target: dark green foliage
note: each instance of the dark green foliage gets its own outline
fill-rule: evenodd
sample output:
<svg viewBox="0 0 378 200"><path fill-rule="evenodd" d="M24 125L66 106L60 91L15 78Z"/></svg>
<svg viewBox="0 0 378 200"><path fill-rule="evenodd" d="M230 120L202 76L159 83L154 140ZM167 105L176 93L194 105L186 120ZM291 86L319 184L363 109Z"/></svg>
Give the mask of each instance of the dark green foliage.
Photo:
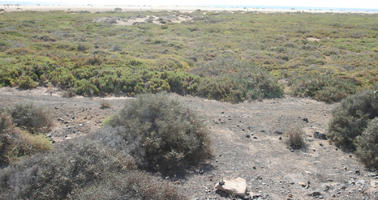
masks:
<svg viewBox="0 0 378 200"><path fill-rule="evenodd" d="M127 105L119 113L108 122L112 127L124 127L125 131L118 131L122 138L127 141L130 149L130 153L135 159L139 167L154 171L168 172L168 170L175 170L186 167L186 165L193 165L210 156L208 130L195 114L191 111L185 108L178 102L169 98L163 94L152 95L152 94L138 96L136 100Z"/></svg>
<svg viewBox="0 0 378 200"><path fill-rule="evenodd" d="M301 149L306 147L306 144L304 138L303 138L305 134L303 130L301 128L297 127L292 127L285 131L285 134L287 138L286 142L289 147L289 148L294 149Z"/></svg>
<svg viewBox="0 0 378 200"><path fill-rule="evenodd" d="M337 102L349 95L354 94L356 91L357 85L352 82L348 80L341 79L330 75L323 75L316 73L317 74L303 75L298 77L294 77L290 80L289 84L291 87L292 93L294 96L305 97L310 97L320 101L324 101L328 103Z"/></svg>
<svg viewBox="0 0 378 200"><path fill-rule="evenodd" d="M38 199L42 200L59 199L65 199L69 197L71 193L76 189L87 186L98 180L105 178L107 172L127 172L128 168L133 166L131 157L107 150L101 145L96 142L87 140L78 140L78 141L66 144L47 154L39 154L27 159L25 159L16 165L0 170L0 199Z"/></svg>
<svg viewBox="0 0 378 200"><path fill-rule="evenodd" d="M19 104L10 109L10 113L15 124L17 126L21 128L23 128L33 133L45 132L49 130L52 127L53 123L48 113L41 108L37 108L31 104L27 104L23 105Z"/></svg>
<svg viewBox="0 0 378 200"><path fill-rule="evenodd" d="M376 117L368 123L367 127L361 135L356 137L355 143L356 149L356 153L357 155L360 159L367 167L372 168L378 169L378 117Z"/></svg>
<svg viewBox="0 0 378 200"><path fill-rule="evenodd" d="M333 118L330 123L329 128L328 135L331 140L338 146L342 147L346 150L355 150L355 138L361 135L364 130L366 129L368 122L378 116L378 92L369 90L349 97L343 100L339 106L333 111Z"/></svg>

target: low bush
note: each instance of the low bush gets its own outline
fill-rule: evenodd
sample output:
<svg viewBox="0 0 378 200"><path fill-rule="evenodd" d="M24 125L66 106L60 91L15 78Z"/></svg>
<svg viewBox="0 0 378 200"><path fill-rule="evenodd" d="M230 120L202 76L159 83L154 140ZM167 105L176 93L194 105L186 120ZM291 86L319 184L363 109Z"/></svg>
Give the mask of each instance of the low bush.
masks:
<svg viewBox="0 0 378 200"><path fill-rule="evenodd" d="M145 169L155 171L166 172L187 167L189 165L193 165L210 156L208 130L195 114L191 111L185 108L178 102L169 98L163 94L152 95L152 94L138 96L136 100L128 104L115 116L108 123L113 127L125 127L117 133L127 142L130 149L130 153L135 159L139 167Z"/></svg>
<svg viewBox="0 0 378 200"><path fill-rule="evenodd" d="M160 178L154 177L145 173L138 171L130 171L125 174L121 174L115 173L111 174L103 181L90 186L85 188L79 189L73 192L72 199L84 200L91 199L103 200L124 199L147 200L145 199L162 200L186 200L186 197L178 193L177 188L165 181Z"/></svg>
<svg viewBox="0 0 378 200"><path fill-rule="evenodd" d="M357 85L350 81L331 76L332 75L324 75L317 73L315 74L309 74L296 76L292 76L293 78L289 81L289 85L291 89L291 94L295 96L302 97L310 97L317 100L326 102L328 103L337 102L341 100L347 96L356 93Z"/></svg>
<svg viewBox="0 0 378 200"><path fill-rule="evenodd" d="M355 142L356 137L361 135L366 128L369 121L373 119L378 116L378 95L377 91L368 90L358 94L349 97L343 100L339 106L332 113L333 117L329 125L328 136L336 145L341 147L345 150L354 151L356 147Z"/></svg>
<svg viewBox="0 0 378 200"><path fill-rule="evenodd" d="M13 125L11 116L7 112L2 112L0 115L0 167L4 167L19 160L22 157L31 155L40 152L45 152L51 149L51 143L45 136L41 135L33 135L27 132L20 130Z"/></svg>
<svg viewBox="0 0 378 200"><path fill-rule="evenodd" d="M19 127L27 130L34 134L34 133L45 132L49 131L50 129L53 125L51 118L48 113L41 108L36 107L31 104L21 105L23 104L19 104L9 110L14 124Z"/></svg>
<svg viewBox="0 0 378 200"><path fill-rule="evenodd" d="M285 134L287 138L286 143L289 147L289 148L294 149L302 149L306 147L306 144L304 138L303 138L305 134L303 130L301 128L297 127L292 127L285 131Z"/></svg>
<svg viewBox="0 0 378 200"><path fill-rule="evenodd" d="M19 88L24 89L29 89L36 88L38 85L38 83L34 81L31 77L27 76L22 76L18 79L17 83L19 87Z"/></svg>
<svg viewBox="0 0 378 200"><path fill-rule="evenodd" d="M278 98L283 96L283 91L278 84L278 82L264 70L255 66L255 65L243 62L242 61L229 58L220 58L192 71L192 72L202 76L198 89L197 95L202 97L235 103L241 102L245 100L251 100L269 98Z"/></svg>
<svg viewBox="0 0 378 200"><path fill-rule="evenodd" d="M367 127L361 135L356 137L355 143L356 149L356 153L357 155L360 159L367 167L372 168L378 169L378 117L376 117L368 123Z"/></svg>
<svg viewBox="0 0 378 200"><path fill-rule="evenodd" d="M109 137L107 147L101 144L102 141L91 140L92 138L83 137L71 142L63 143L57 146L55 150L48 153L35 155L16 164L0 170L0 199L39 199L43 200L56 199L98 199L102 200L109 199L154 199L161 200L170 199L175 200L186 199L186 197L179 194L177 189L166 181L159 178L136 170L135 160L124 151L116 151L116 148L111 148L109 141L116 141ZM111 132L110 135L115 136Z"/></svg>
<svg viewBox="0 0 378 200"><path fill-rule="evenodd" d="M133 169L133 161L131 157L120 153L106 150L103 146L93 141L80 139L76 141L65 144L61 146L57 147L55 151L45 154L38 154L23 160L17 164L1 170L0 173L0 199L39 199L43 200L54 199L68 199L73 191L79 188L87 186L106 177L106 173L117 172L128 172L127 166Z"/></svg>

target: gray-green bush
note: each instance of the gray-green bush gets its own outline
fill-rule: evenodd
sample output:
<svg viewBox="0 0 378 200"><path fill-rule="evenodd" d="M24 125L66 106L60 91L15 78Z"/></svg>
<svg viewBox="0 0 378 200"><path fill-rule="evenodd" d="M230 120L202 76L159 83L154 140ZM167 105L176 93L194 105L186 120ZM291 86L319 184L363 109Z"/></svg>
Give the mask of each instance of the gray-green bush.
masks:
<svg viewBox="0 0 378 200"><path fill-rule="evenodd" d="M360 159L367 167L372 168L378 169L378 117L376 117L368 123L367 127L361 135L356 138L355 143L356 149L356 153L357 155Z"/></svg>
<svg viewBox="0 0 378 200"><path fill-rule="evenodd" d="M184 168L188 165L193 165L210 156L210 142L208 136L208 130L196 114L184 107L177 101L169 98L163 94L151 95L153 94L139 95L136 100L128 104L115 116L108 123L113 127L123 127L124 130L118 131L120 135L128 144L130 150L130 154L134 157L139 167L145 169L155 171L166 172Z"/></svg>
<svg viewBox="0 0 378 200"><path fill-rule="evenodd" d="M328 136L336 145L341 147L346 150L353 151L356 149L355 142L355 138L361 135L366 128L370 120L371 120L378 116L378 92L376 91L368 90L361 93L348 97L342 101L340 105L333 111L333 117L329 125Z"/></svg>
<svg viewBox="0 0 378 200"><path fill-rule="evenodd" d="M46 111L41 108L33 106L32 104L19 104L10 109L10 113L14 124L19 127L27 130L33 133L46 132L52 127L53 123L50 116L49 115Z"/></svg>

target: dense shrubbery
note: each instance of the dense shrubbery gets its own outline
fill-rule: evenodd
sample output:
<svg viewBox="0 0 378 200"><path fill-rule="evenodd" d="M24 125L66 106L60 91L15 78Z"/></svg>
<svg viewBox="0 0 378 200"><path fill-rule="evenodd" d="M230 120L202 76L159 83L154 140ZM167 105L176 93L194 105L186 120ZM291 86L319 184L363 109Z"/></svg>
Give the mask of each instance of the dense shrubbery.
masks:
<svg viewBox="0 0 378 200"><path fill-rule="evenodd" d="M341 79L330 75L322 75L315 73L317 74L303 75L298 77L294 77L288 82L291 87L291 91L294 96L305 97L310 97L320 101L324 101L330 103L339 101L347 96L355 93L357 86L350 81Z"/></svg>
<svg viewBox="0 0 378 200"><path fill-rule="evenodd" d="M51 147L50 141L43 135L33 135L25 131L19 129L13 124L13 120L10 114L6 111L1 111L0 114L0 168L9 165L9 164L19 160L22 157L31 155L35 153L48 151Z"/></svg>
<svg viewBox="0 0 378 200"><path fill-rule="evenodd" d="M287 137L286 144L292 149L301 149L306 147L306 144L304 138L305 133L304 132L301 128L297 127L290 127L292 128L288 128L285 132L285 136Z"/></svg>
<svg viewBox="0 0 378 200"><path fill-rule="evenodd" d="M131 156L107 149L96 141L89 140L84 138L73 142L67 143L59 147L54 151L47 154L40 154L24 160L16 165L0 170L0 199L38 199L45 200L54 199L86 199L96 194L102 199L111 199L116 196L118 199L123 196L138 199L181 199L181 197L174 188L163 181L159 180L163 184L152 184L157 182L158 178L151 177L141 172L135 172L135 164Z"/></svg>
<svg viewBox="0 0 378 200"><path fill-rule="evenodd" d="M265 71L259 68L254 65L230 58L220 58L192 71L202 77L197 95L208 98L236 103L246 100L250 100L268 98L275 98L283 96L283 91L279 86L276 80L275 80Z"/></svg>
<svg viewBox="0 0 378 200"><path fill-rule="evenodd" d="M355 143L356 149L356 153L362 162L368 167L378 169L378 117L376 117L368 123L367 127L361 135L356 137Z"/></svg>
<svg viewBox="0 0 378 200"><path fill-rule="evenodd" d="M366 128L369 121L373 119L378 116L378 92L369 90L364 92L351 96L343 100L339 106L333 111L333 118L330 123L329 128L328 135L331 140L338 146L342 147L347 150L355 151L355 141L356 137L361 135Z"/></svg>
<svg viewBox="0 0 378 200"><path fill-rule="evenodd" d="M27 104L23 105L19 104L10 109L10 113L15 124L17 126L21 128L23 128L31 132L31 133L35 133L46 132L52 127L53 123L48 113L41 108L36 107L31 104Z"/></svg>
<svg viewBox="0 0 378 200"><path fill-rule="evenodd" d="M138 166L144 169L155 171L166 172L183 168L188 164L192 165L210 156L208 133L207 129L194 113L180 105L177 101L173 100L162 94L156 95L141 95L134 101L129 104L108 122L112 127L118 127L116 133L126 141L130 153L135 159Z"/></svg>
<svg viewBox="0 0 378 200"><path fill-rule="evenodd" d="M375 16L321 14L316 16L304 13L262 15L250 12L218 13L207 13L200 11L191 13L159 12L152 13L165 24L161 26L153 23L151 12L133 12L82 13L74 16L69 13L59 12L33 13L29 12L15 13L5 13L0 16L0 20L6 28L0 29L0 86L19 86L24 89L45 86L48 82L65 90L70 89L78 94L87 95L125 94L131 96L143 93L157 93L163 91L200 96L225 101L239 102L246 100L281 96L282 92L277 89L276 84L267 73L256 73L254 67L250 67L245 71L229 71L216 75L194 75L189 71L207 64L212 65L213 61L224 55L248 62L250 66L258 66L268 71L277 78L297 79L299 74L319 73L319 76L306 78L293 84L294 95L311 97L329 102L336 101L354 92L356 88L368 88L376 82L376 73L377 59L375 59L377 48ZM132 19L150 16L146 23L136 23L131 26L121 26L115 25L120 19ZM316 81L330 71L337 77L343 77L341 81ZM182 23L172 23L178 15L184 15L190 20ZM312 21L305 29L299 25L303 20ZM69 32L64 24L72 25ZM360 24L357 34L355 23ZM344 80L357 80L355 84ZM226 66L233 66L233 60L229 65L226 60ZM313 91L305 91L307 86Z"/></svg>

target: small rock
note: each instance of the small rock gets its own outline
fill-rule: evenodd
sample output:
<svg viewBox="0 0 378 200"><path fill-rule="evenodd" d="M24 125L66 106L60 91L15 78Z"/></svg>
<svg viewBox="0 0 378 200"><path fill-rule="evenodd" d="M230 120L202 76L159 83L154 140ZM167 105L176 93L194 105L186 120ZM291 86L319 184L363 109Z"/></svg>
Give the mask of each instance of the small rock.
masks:
<svg viewBox="0 0 378 200"><path fill-rule="evenodd" d="M247 183L245 179L238 177L239 178L231 179L229 180L225 179L216 184L215 189L218 192L224 192L230 195L243 197L247 196Z"/></svg>
<svg viewBox="0 0 378 200"><path fill-rule="evenodd" d="M321 192L317 191L314 191L308 194L308 196L310 196L318 198L321 196Z"/></svg>
<svg viewBox="0 0 378 200"><path fill-rule="evenodd" d="M246 134L246 138L250 138L250 134Z"/></svg>
<svg viewBox="0 0 378 200"><path fill-rule="evenodd" d="M258 139L255 135L253 138L254 139Z"/></svg>
<svg viewBox="0 0 378 200"><path fill-rule="evenodd" d="M276 131L273 133L280 135L284 134L283 133L282 131Z"/></svg>
<svg viewBox="0 0 378 200"><path fill-rule="evenodd" d="M303 118L302 120L307 123L309 122L308 118Z"/></svg>
<svg viewBox="0 0 378 200"><path fill-rule="evenodd" d="M326 134L318 132L314 132L313 136L315 136L313 137L319 139L323 140L327 140L327 138Z"/></svg>

